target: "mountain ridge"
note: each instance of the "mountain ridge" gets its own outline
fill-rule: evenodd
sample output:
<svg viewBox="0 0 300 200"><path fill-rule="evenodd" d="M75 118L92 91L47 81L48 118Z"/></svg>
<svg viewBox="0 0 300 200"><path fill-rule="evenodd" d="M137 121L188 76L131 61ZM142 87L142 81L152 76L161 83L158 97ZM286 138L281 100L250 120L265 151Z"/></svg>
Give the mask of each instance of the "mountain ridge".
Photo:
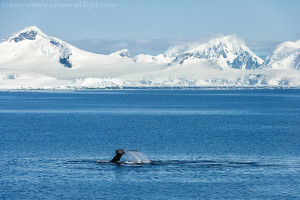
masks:
<svg viewBox="0 0 300 200"><path fill-rule="evenodd" d="M30 26L3 39L0 45L0 88L8 88L14 84L16 88L25 83L31 87L79 88L83 87L102 88L108 86L144 87L195 86L236 86L240 87L253 86L274 86L283 85L294 86L300 85L298 41L294 43L289 42L278 47L268 58L267 64L250 50L241 39L233 35L216 38L201 44L196 43L169 47L164 53L156 56L140 54L132 57L127 49L114 52L108 55L91 53L77 48L72 45L57 38L48 36L35 26ZM283 62L297 67L284 66L276 67L275 63L281 62L287 56L290 62ZM279 55L280 59L276 59L275 55ZM40 80L40 84L32 83Z"/></svg>

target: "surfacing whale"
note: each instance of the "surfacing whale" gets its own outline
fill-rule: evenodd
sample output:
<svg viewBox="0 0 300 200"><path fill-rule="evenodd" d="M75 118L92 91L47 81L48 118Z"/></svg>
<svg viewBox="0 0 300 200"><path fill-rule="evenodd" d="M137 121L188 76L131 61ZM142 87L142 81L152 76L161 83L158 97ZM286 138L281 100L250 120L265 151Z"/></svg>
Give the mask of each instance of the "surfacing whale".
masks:
<svg viewBox="0 0 300 200"><path fill-rule="evenodd" d="M122 155L126 153L123 149L118 149L117 151L116 149L116 154L112 160L110 162L116 163L119 162L122 156Z"/></svg>

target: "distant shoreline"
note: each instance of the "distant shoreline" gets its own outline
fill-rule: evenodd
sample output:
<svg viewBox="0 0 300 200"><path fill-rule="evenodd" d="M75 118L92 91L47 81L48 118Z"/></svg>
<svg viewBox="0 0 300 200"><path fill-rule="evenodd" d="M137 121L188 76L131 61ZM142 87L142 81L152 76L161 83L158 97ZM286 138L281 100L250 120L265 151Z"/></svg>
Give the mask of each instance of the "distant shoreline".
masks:
<svg viewBox="0 0 300 200"><path fill-rule="evenodd" d="M211 87L165 87L167 86L161 87L155 87L151 86L153 87L126 87L114 88L110 87L104 88L83 88L85 87L79 88L50 88L46 89L44 88L25 88L19 89L21 88L15 89L0 89L0 92L5 92L10 91L14 92L23 91L90 91L117 90L275 90L279 89L292 90L299 90L300 86L293 86L295 87L289 86L276 86L272 87L268 86L260 86L256 87L246 86L241 87L231 86L225 87L227 86L223 86L215 87L217 86Z"/></svg>

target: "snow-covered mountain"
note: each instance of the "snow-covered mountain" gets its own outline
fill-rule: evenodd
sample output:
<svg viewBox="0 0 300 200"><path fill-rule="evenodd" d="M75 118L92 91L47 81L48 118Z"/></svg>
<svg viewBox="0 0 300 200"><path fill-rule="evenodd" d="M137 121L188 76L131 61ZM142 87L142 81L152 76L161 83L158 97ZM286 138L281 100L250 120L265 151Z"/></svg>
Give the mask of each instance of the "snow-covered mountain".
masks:
<svg viewBox="0 0 300 200"><path fill-rule="evenodd" d="M22 60L26 60L30 57L39 57L44 56L53 57L57 57L57 62L65 66L65 67L72 68L73 66L72 62L70 61L72 56L72 50L76 48L69 44L58 39L53 37L49 37L43 33L40 29L34 26L26 28L3 39L0 48L0 63L7 62L12 60L16 60L20 61Z"/></svg>
<svg viewBox="0 0 300 200"><path fill-rule="evenodd" d="M271 55L268 56L265 61L264 66L265 67L275 69L289 69L300 70L300 40L299 40L295 42L291 42L289 41L278 45Z"/></svg>
<svg viewBox="0 0 300 200"><path fill-rule="evenodd" d="M214 39L213 39L203 44L194 44L175 46L171 47L163 54L156 56L152 56L140 54L135 57L135 62L149 62L160 63L177 64L194 63L200 60L204 59L209 61L214 64L219 66L224 69L228 68L243 69L257 69L263 62L263 60L257 56L239 39L235 36L226 36Z"/></svg>
<svg viewBox="0 0 300 200"><path fill-rule="evenodd" d="M66 42L54 37L50 37L43 33L39 28L34 26L30 26L18 32L13 34L6 38L4 38L0 44L0 65L6 65L11 66L11 64L16 62L20 65L26 66L30 66L30 68L48 68L49 64L51 64L52 68L59 68L63 67L68 68L76 68L81 66L90 65L99 65L99 62L112 63L120 60L121 57L131 57L126 49L109 55L96 54L84 51L77 48Z"/></svg>
<svg viewBox="0 0 300 200"><path fill-rule="evenodd" d="M31 26L9 36L0 42L0 89L59 89L121 87L199 87L231 86L244 87L279 86L283 85L287 86L300 87L299 52L299 42L282 44L270 55L265 63L248 48L241 40L234 36L227 36L214 39L202 44L193 44L169 47L165 53L156 56L140 54L132 58L126 49L106 55L92 53L81 50L57 38L48 36L35 26Z"/></svg>

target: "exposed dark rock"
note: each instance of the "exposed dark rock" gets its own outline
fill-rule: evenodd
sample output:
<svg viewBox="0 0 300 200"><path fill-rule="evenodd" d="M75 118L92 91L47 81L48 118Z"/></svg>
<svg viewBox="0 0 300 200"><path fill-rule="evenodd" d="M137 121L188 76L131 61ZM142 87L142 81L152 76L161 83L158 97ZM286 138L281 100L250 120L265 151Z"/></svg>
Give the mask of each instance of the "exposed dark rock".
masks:
<svg viewBox="0 0 300 200"><path fill-rule="evenodd" d="M29 40L35 40L36 38L37 32L33 30L27 32L21 33L16 37L10 40L10 41L13 40L16 42L16 43L26 39Z"/></svg>
<svg viewBox="0 0 300 200"><path fill-rule="evenodd" d="M70 61L69 60L69 54L68 57L64 58L59 58L59 63L64 65L65 66L63 67L72 68L72 65Z"/></svg>

